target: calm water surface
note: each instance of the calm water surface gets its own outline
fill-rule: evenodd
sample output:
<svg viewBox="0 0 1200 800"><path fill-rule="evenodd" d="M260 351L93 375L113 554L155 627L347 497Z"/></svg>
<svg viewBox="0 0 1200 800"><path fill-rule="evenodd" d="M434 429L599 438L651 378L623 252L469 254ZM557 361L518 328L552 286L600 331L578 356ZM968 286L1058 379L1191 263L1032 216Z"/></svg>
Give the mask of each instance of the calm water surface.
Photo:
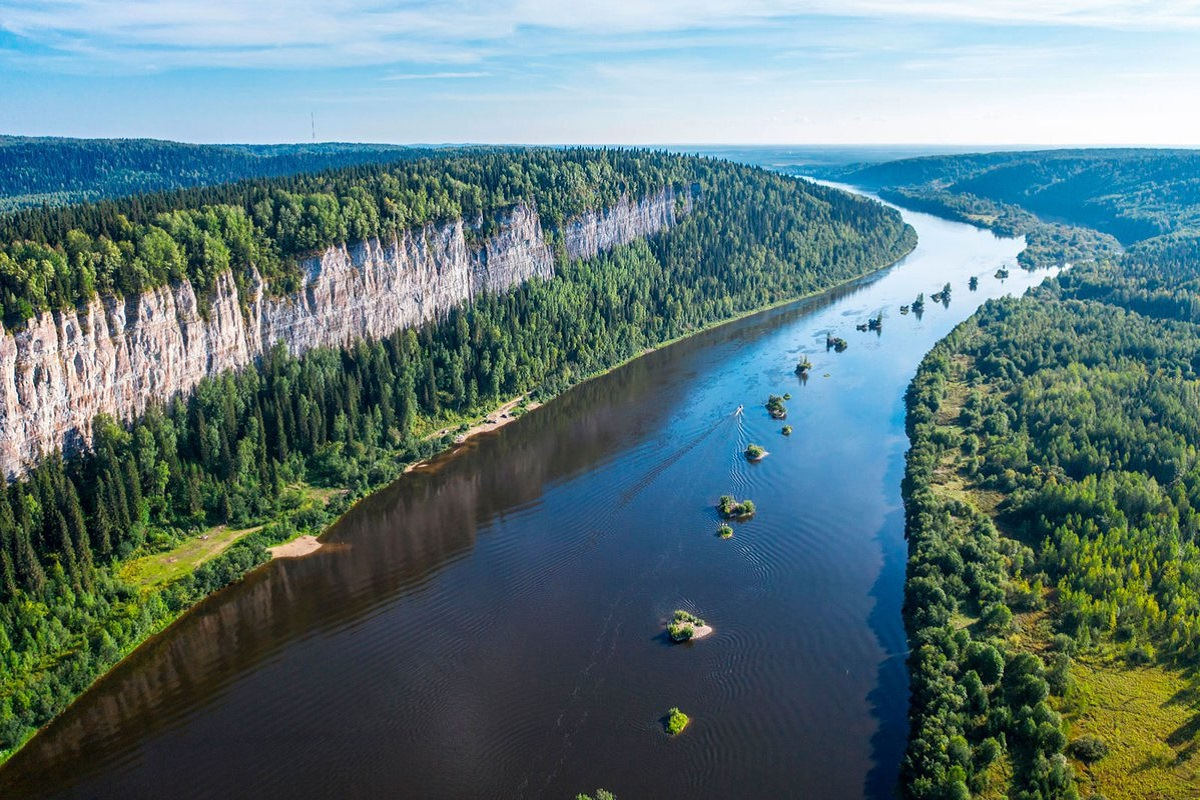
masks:
<svg viewBox="0 0 1200 800"><path fill-rule="evenodd" d="M900 481L905 448L903 392L924 352L987 298L1022 290L1039 280L1014 266L1020 242L926 215L904 212L921 237L917 250L895 267L853 286L725 326L647 356L578 388L495 434L484 435L361 503L324 536L327 547L307 559L274 562L207 601L116 669L0 771L0 798L569 798L602 785L622 798L885 797L894 783L906 731L905 641L900 616L904 555ZM673 647L661 635L662 622L678 607L709 619L717 632L705 641ZM754 499L760 511L727 542L717 538L714 504L724 492ZM788 439L761 406L769 393L791 392ZM928 301L923 318L899 315L899 305L953 284L949 308ZM665 736L660 718L674 705L692 715L693 723L678 739ZM771 451L763 463L748 464L740 454L750 441ZM851 342L845 353L825 352L827 331ZM882 335L854 330L882 310ZM807 382L792 373L804 353L815 365ZM992 276L1001 263L1013 269L1004 283ZM968 277L980 276L980 290L968 292Z"/></svg>

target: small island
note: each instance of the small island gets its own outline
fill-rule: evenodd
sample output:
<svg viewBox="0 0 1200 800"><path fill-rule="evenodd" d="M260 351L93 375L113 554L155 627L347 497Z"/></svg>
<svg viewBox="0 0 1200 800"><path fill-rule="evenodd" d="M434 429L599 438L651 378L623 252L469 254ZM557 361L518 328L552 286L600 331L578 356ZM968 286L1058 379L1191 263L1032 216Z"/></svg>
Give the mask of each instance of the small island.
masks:
<svg viewBox="0 0 1200 800"><path fill-rule="evenodd" d="M725 519L738 519L747 518L754 515L756 509L753 501L748 499L740 501L736 501L731 495L722 495L716 508Z"/></svg>
<svg viewBox="0 0 1200 800"><path fill-rule="evenodd" d="M826 345L827 349L833 349L837 352L843 352L848 346L846 340L840 337L827 336Z"/></svg>
<svg viewBox="0 0 1200 800"><path fill-rule="evenodd" d="M673 736L677 735L683 731L690 722L690 718L678 708L676 707L670 710L665 718L665 727L667 732Z"/></svg>
<svg viewBox="0 0 1200 800"><path fill-rule="evenodd" d="M1009 277L1009 270L1001 266L995 273L995 277L999 279L1005 279Z"/></svg>
<svg viewBox="0 0 1200 800"><path fill-rule="evenodd" d="M765 407L773 418L778 419L784 419L787 415L787 410L784 402L784 398L778 395L770 395Z"/></svg>
<svg viewBox="0 0 1200 800"><path fill-rule="evenodd" d="M797 364L795 368L795 374L802 376L806 375L811 369L813 365L807 357L803 355L801 359Z"/></svg>
<svg viewBox="0 0 1200 800"><path fill-rule="evenodd" d="M728 539L733 537L734 531L733 527L724 523L718 527L717 535L722 539Z"/></svg>
<svg viewBox="0 0 1200 800"><path fill-rule="evenodd" d="M707 625L704 620L684 610L676 610L671 620L667 623L666 630L671 639L675 642L686 642L703 638L713 633L713 628Z"/></svg>
<svg viewBox="0 0 1200 800"><path fill-rule="evenodd" d="M979 280L977 276L973 276L969 280L968 285L969 291L976 291L978 287Z"/></svg>
<svg viewBox="0 0 1200 800"><path fill-rule="evenodd" d="M907 315L910 309L909 305L900 305L900 313L903 315Z"/></svg>
<svg viewBox="0 0 1200 800"><path fill-rule="evenodd" d="M924 293L919 293L911 306L914 313L920 314L924 308Z"/></svg>
<svg viewBox="0 0 1200 800"><path fill-rule="evenodd" d="M785 436L790 436L793 430L792 425L784 425L781 430L781 433Z"/></svg>
<svg viewBox="0 0 1200 800"><path fill-rule="evenodd" d="M756 462L760 461L770 454L763 447L754 443L750 443L744 452L747 461Z"/></svg>

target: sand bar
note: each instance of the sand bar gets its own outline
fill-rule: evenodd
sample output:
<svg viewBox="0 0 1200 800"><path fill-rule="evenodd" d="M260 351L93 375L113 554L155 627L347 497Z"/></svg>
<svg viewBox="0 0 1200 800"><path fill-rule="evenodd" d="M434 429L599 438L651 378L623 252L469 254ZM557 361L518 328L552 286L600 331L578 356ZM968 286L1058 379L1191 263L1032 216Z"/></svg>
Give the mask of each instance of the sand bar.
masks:
<svg viewBox="0 0 1200 800"><path fill-rule="evenodd" d="M315 536L303 535L289 542L266 549L272 558L295 558L310 555L321 548L322 544Z"/></svg>

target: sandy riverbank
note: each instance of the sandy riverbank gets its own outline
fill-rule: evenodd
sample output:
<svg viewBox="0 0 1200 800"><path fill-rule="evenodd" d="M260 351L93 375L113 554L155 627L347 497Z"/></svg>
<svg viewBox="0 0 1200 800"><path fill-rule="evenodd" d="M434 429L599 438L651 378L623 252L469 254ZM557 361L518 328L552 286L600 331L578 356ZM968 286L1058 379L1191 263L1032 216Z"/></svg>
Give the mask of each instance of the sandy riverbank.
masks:
<svg viewBox="0 0 1200 800"><path fill-rule="evenodd" d="M455 436L453 445L450 449L464 443L469 439L484 432L497 430L517 419L521 416L541 406L539 402L530 401L524 407L524 411L520 414L513 413L526 397L520 396L498 407L486 415L481 421ZM430 439L445 436L452 432L454 428L443 428L425 437ZM422 461L408 465L405 469L406 473L427 462Z"/></svg>
<svg viewBox="0 0 1200 800"><path fill-rule="evenodd" d="M278 558L293 558L307 556L322 548L322 544L315 536L305 535L286 543L266 549L273 559Z"/></svg>
<svg viewBox="0 0 1200 800"><path fill-rule="evenodd" d="M472 437L482 432L496 430L510 423L521 416L512 413L520 404L524 398L519 397L504 404L485 417L482 421L455 437L455 444L460 444ZM535 402L529 402L525 407L524 413L534 410L542 404Z"/></svg>

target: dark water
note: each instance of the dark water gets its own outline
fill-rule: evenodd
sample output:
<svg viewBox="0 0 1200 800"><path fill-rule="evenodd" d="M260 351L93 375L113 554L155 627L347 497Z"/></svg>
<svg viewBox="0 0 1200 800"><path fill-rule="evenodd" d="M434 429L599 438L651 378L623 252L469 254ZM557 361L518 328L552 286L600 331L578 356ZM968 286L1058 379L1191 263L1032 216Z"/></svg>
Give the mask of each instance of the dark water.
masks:
<svg viewBox="0 0 1200 800"><path fill-rule="evenodd" d="M307 559L275 562L210 600L136 653L33 741L0 772L0 796L95 798L567 798L602 785L622 798L884 797L893 785L905 734L907 691L900 607L904 554L900 480L905 448L902 393L923 353L985 298L1023 289L1038 279L1015 268L1020 243L922 214L905 213L920 234L920 247L898 266L858 285L740 321L646 356L449 455L363 502L325 535L326 548ZM716 626L713 637L688 645L668 645L660 624L676 608L692 609ZM714 503L723 492L754 499L760 512L728 541L717 539ZM768 394L787 392L794 435L785 439L761 406ZM948 281L955 287L949 308L930 302L921 320L897 308ZM693 724L675 740L664 735L660 718L674 705L692 715ZM771 456L754 465L740 456L749 441L765 445ZM853 328L882 309L886 315L882 336ZM846 353L825 352L827 330L851 342ZM806 383L792 373L800 354L816 364ZM992 276L999 264L1015 267L1004 285ZM981 276L979 292L966 289L970 275Z"/></svg>

